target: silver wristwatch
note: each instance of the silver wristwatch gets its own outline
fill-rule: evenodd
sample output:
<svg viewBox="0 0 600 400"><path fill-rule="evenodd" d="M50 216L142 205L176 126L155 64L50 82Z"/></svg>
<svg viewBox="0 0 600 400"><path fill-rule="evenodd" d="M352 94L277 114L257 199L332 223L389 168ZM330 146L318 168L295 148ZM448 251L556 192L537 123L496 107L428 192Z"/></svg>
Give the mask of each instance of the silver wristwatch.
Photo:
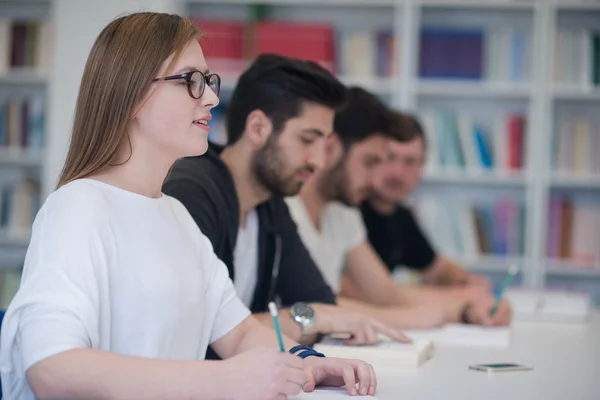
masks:
<svg viewBox="0 0 600 400"><path fill-rule="evenodd" d="M315 312L311 305L303 302L299 302L292 305L290 309L290 313L293 319L300 325L302 334L301 335L300 341L317 333L316 330L316 319Z"/></svg>

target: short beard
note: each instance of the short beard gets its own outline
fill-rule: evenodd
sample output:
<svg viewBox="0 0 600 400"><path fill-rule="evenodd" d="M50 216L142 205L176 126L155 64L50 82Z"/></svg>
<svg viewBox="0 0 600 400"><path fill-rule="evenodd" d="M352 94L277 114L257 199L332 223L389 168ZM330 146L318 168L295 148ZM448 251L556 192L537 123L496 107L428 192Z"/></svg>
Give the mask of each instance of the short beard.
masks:
<svg viewBox="0 0 600 400"><path fill-rule="evenodd" d="M319 186L319 190L324 196L327 201L338 201L348 206L354 206L349 194L349 180L345 168L345 155L335 165L325 172Z"/></svg>
<svg viewBox="0 0 600 400"><path fill-rule="evenodd" d="M259 184L272 195L287 197L297 195L302 187L302 183L292 186L286 178L280 175L285 168L277 142L278 135L273 132L262 147L255 152L252 158L250 167L253 175Z"/></svg>

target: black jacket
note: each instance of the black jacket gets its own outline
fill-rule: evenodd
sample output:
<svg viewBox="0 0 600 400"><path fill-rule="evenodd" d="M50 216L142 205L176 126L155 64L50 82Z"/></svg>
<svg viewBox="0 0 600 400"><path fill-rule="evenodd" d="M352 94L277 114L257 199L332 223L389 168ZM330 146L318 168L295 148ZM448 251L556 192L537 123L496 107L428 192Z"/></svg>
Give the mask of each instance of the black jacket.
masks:
<svg viewBox="0 0 600 400"><path fill-rule="evenodd" d="M285 308L299 301L335 304L335 295L325 281L303 244L283 198L274 195L271 199L257 206L259 224L258 271L257 283L252 303L250 308L252 312L268 312L268 303L278 297ZM184 158L177 161L163 187L163 192L180 200L190 213L201 230L211 241L216 255L227 265L231 279L235 281L233 259L239 224L239 206L236 189L230 172L219 156L221 148L211 144L207 153L202 156Z"/></svg>

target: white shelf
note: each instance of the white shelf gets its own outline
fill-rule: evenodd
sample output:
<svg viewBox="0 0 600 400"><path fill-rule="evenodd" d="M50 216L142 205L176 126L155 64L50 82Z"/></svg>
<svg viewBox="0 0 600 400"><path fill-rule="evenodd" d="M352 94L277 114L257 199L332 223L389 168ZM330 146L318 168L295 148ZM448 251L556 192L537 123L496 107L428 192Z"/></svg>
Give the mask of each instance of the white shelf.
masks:
<svg viewBox="0 0 600 400"><path fill-rule="evenodd" d="M13 148L0 147L0 166L34 167L40 167L43 163L43 151L39 150L32 150Z"/></svg>
<svg viewBox="0 0 600 400"><path fill-rule="evenodd" d="M567 174L558 174L558 173L550 177L550 185L554 187L575 188L579 188L600 189L600 175L589 175Z"/></svg>
<svg viewBox="0 0 600 400"><path fill-rule="evenodd" d="M499 273L507 272L510 265L517 264L521 270L524 264L524 258L519 256L504 256L484 255L474 259L466 258L462 258L455 259L459 264L463 266L468 270L476 272L494 272Z"/></svg>
<svg viewBox="0 0 600 400"><path fill-rule="evenodd" d="M394 92L399 85L399 81L395 79L374 77L338 76L338 79L348 86L362 86L373 92L380 94L390 94ZM239 76L232 74L225 74L221 75L222 80L221 87L221 92L230 92L234 90Z"/></svg>
<svg viewBox="0 0 600 400"><path fill-rule="evenodd" d="M593 265L583 265L570 261L547 259L545 264L546 264L545 270L548 275L553 276L561 276L577 278L577 277L586 278L600 278L600 265L597 264Z"/></svg>
<svg viewBox="0 0 600 400"><path fill-rule="evenodd" d="M556 8L560 11L600 11L600 2L587 0L588 1L557 1Z"/></svg>
<svg viewBox="0 0 600 400"><path fill-rule="evenodd" d="M502 174L494 172L490 173L480 172L446 171L433 171L425 174L423 178L426 183L438 183L442 184L446 183L457 184L457 183L478 185L505 186L518 186L525 185L525 175L519 172Z"/></svg>
<svg viewBox="0 0 600 400"><path fill-rule="evenodd" d="M472 9L479 8L506 9L511 10L518 9L530 10L534 8L534 1L518 0L421 0L420 3L422 7L465 8Z"/></svg>
<svg viewBox="0 0 600 400"><path fill-rule="evenodd" d="M432 80L421 79L418 84L417 91L419 95L441 96L464 97L484 97L507 98L528 98L533 94L530 85L506 83L498 83L483 81L474 81Z"/></svg>
<svg viewBox="0 0 600 400"><path fill-rule="evenodd" d="M0 246L9 247L27 247L29 243L30 237L29 233L19 233L7 231L6 229L0 229Z"/></svg>
<svg viewBox="0 0 600 400"><path fill-rule="evenodd" d="M552 93L555 99L562 100L579 100L600 101L600 87L567 85L555 85L553 88Z"/></svg>
<svg viewBox="0 0 600 400"><path fill-rule="evenodd" d="M398 87L399 81L395 79L374 77L364 77L340 76L338 77L345 85L352 86L362 86L371 91L381 94L394 92L397 87Z"/></svg>
<svg viewBox="0 0 600 400"><path fill-rule="evenodd" d="M0 72L0 84L5 85L38 85L45 84L48 79L48 75L46 72L33 69L23 68L25 69L14 69L6 71Z"/></svg>
<svg viewBox="0 0 600 400"><path fill-rule="evenodd" d="M259 4L278 6L283 6L292 5L296 6L300 5L321 6L365 6L368 1L368 6L393 6L403 4L402 0L321 0L261 0ZM200 4L204 3L219 4L235 4L246 5L250 2L247 0L188 0L185 2L192 4Z"/></svg>

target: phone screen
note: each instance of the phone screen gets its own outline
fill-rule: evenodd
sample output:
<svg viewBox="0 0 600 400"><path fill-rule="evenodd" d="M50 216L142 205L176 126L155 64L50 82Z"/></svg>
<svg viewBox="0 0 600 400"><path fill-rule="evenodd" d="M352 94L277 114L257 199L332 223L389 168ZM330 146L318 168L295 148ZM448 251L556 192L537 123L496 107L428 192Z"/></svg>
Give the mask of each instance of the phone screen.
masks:
<svg viewBox="0 0 600 400"><path fill-rule="evenodd" d="M517 364L504 363L501 363L497 364L483 364L479 365L482 367L491 368L508 368L521 367L521 365Z"/></svg>

